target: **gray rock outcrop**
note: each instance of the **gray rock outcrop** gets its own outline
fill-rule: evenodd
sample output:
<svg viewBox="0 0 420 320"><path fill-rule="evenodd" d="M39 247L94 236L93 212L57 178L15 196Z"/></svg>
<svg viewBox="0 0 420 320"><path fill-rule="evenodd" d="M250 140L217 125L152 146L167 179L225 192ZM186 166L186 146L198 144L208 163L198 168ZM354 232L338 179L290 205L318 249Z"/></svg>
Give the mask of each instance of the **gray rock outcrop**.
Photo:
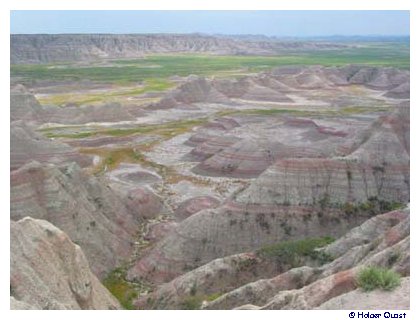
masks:
<svg viewBox="0 0 420 320"><path fill-rule="evenodd" d="M92 157L78 153L75 149L64 143L46 138L39 133L36 132L32 127L22 120L11 122L10 135L11 133L10 161L11 165L10 166L11 172L32 161L38 161L44 163L61 164L70 161L74 161L82 167L88 166L92 164Z"/></svg>
<svg viewBox="0 0 420 320"><path fill-rule="evenodd" d="M61 167L32 162L11 173L11 218L16 221L28 216L38 219L48 220L68 234L72 241L81 246L84 251L94 273L99 277L103 277L105 273L116 267L131 254L134 237L141 218L140 207L135 211L128 210L124 203L102 182L85 174L75 163Z"/></svg>
<svg viewBox="0 0 420 320"><path fill-rule="evenodd" d="M80 247L72 242L66 234L47 221L34 219L27 217L16 222L11 220L11 309L120 309L119 303L107 290L90 270L88 262Z"/></svg>
<svg viewBox="0 0 420 320"><path fill-rule="evenodd" d="M279 41L265 41L264 39L249 41L242 39L231 39L222 37L193 34L113 34L77 34L37 35L17 35L11 35L11 63L45 63L63 61L82 61L109 58L138 58L151 53L184 53L188 52L197 53L258 55L273 55L285 50L337 49L349 46L344 44L330 43Z"/></svg>

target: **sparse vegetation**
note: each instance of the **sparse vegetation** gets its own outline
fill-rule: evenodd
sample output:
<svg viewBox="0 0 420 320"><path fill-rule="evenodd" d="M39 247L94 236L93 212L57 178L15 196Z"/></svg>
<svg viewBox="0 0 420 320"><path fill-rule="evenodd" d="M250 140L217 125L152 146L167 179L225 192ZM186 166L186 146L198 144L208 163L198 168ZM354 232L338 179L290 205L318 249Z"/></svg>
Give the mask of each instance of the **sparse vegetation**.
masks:
<svg viewBox="0 0 420 320"><path fill-rule="evenodd" d="M357 284L362 290L367 291L371 291L376 289L380 289L388 291L392 290L400 285L401 278L399 274L394 271L389 269L371 266L372 267L367 267L360 271L357 277Z"/></svg>
<svg viewBox="0 0 420 320"><path fill-rule="evenodd" d="M388 111L390 107L376 106L363 107L361 106L354 107L348 107L337 109L332 108L326 109L318 108L305 110L293 108L277 108L275 107L267 109L255 109L233 110L228 110L220 111L216 114L219 116L240 115L259 115L263 116L282 115L290 115L298 117L316 117L320 116L327 117L331 116L332 117L342 116L365 113L380 112ZM271 104L268 102L264 105L268 106Z"/></svg>
<svg viewBox="0 0 420 320"><path fill-rule="evenodd" d="M210 302L215 300L219 298L219 297L223 295L223 293L217 292L218 293L214 293L207 296L205 300Z"/></svg>
<svg viewBox="0 0 420 320"><path fill-rule="evenodd" d="M180 305L183 310L195 310L200 309L201 306L203 301L207 301L210 302L215 300L224 294L225 293L219 292L218 292L208 295L197 295L196 292L194 294L190 293L190 296L189 296L182 301Z"/></svg>
<svg viewBox="0 0 420 320"><path fill-rule="evenodd" d="M266 246L258 250L257 252L260 256L276 259L277 262L294 267L301 265L307 257L322 264L332 260L331 256L324 252L316 249L327 245L335 240L331 237L327 236L320 238L310 238L299 240L284 241L277 244Z"/></svg>
<svg viewBox="0 0 420 320"><path fill-rule="evenodd" d="M394 252L396 253L392 253L389 257L387 262L389 267L393 265L400 259L401 255L400 253Z"/></svg>
<svg viewBox="0 0 420 320"><path fill-rule="evenodd" d="M327 208L325 207L328 207L330 203L330 198L328 194L326 192L325 194L319 201L320 208L323 210Z"/></svg>
<svg viewBox="0 0 420 320"><path fill-rule="evenodd" d="M190 294L191 296L195 296L197 292L197 284L195 281L194 283L190 290Z"/></svg>
<svg viewBox="0 0 420 320"><path fill-rule="evenodd" d="M63 138L74 139L91 137L100 135L120 137L121 136L127 136L135 134L141 134L158 135L164 138L169 138L186 132L190 130L194 127L203 124L208 121L206 117L198 119L179 121L174 121L161 124L151 125L143 125L135 128L117 129L113 129L95 130L72 134L66 133L59 133L64 129L68 129L65 127L49 128L41 130L47 138Z"/></svg>
<svg viewBox="0 0 420 320"><path fill-rule="evenodd" d="M257 262L254 258L251 258L242 260L235 261L235 262L237 269L237 270L242 271L247 271L251 270L256 264Z"/></svg>
<svg viewBox="0 0 420 320"><path fill-rule="evenodd" d="M105 287L110 291L113 296L115 296L120 303L123 308L128 309L134 309L133 301L137 296L137 292L132 284L128 282L124 279L125 275L125 271L121 268L117 268L108 274L106 278L102 282Z"/></svg>
<svg viewBox="0 0 420 320"><path fill-rule="evenodd" d="M102 172L105 168L109 169L113 169L118 166L119 163L123 162L142 163L143 155L134 149L127 147L121 148L88 148L79 150L83 153L95 155L99 155L103 159L101 163L92 171L97 172Z"/></svg>
<svg viewBox="0 0 420 320"><path fill-rule="evenodd" d="M181 308L184 310L195 310L200 309L203 299L197 296L190 296L186 298L185 298L183 302L181 304Z"/></svg>
<svg viewBox="0 0 420 320"><path fill-rule="evenodd" d="M282 221L280 225L283 229L286 235L290 236L291 235L292 227L288 225L286 221Z"/></svg>
<svg viewBox="0 0 420 320"><path fill-rule="evenodd" d="M124 103L128 97L137 96L149 92L158 92L167 90L175 86L175 83L164 79L146 79L144 83L134 86L120 85L116 85L104 92L86 91L76 91L67 93L49 94L38 98L39 102L44 105L56 105L60 106L68 104L74 104L80 106L80 105L89 104L117 102ZM145 98L144 102L152 102L153 100Z"/></svg>
<svg viewBox="0 0 420 320"><path fill-rule="evenodd" d="M399 202L393 201L380 200L376 197L370 197L366 202L358 203L350 203L348 202L341 205L341 209L349 216L360 213L360 214L367 213L373 215L380 213L385 212L396 210L402 208L405 204Z"/></svg>

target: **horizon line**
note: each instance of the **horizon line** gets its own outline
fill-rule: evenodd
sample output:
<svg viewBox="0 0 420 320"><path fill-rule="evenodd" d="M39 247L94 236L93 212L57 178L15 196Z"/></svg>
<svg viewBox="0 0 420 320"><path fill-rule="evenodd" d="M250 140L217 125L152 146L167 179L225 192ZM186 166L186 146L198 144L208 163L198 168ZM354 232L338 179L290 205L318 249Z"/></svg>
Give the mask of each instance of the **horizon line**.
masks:
<svg viewBox="0 0 420 320"><path fill-rule="evenodd" d="M271 35L261 34L239 33L234 34L232 33L213 33L193 32L189 33L171 32L134 32L114 33L108 32L104 33L88 32L77 33L65 32L58 33L10 33L10 35L191 35L214 36L257 36L271 38L302 38L325 37L410 37L410 34L364 34L366 35L356 34L347 35L341 34L331 34L309 35Z"/></svg>

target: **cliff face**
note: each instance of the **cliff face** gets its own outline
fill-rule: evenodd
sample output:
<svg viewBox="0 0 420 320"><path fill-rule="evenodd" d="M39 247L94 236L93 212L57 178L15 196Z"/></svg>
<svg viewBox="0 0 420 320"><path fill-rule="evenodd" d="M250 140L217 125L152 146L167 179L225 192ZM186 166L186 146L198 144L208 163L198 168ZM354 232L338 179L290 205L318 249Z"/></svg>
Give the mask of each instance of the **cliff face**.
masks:
<svg viewBox="0 0 420 320"><path fill-rule="evenodd" d="M161 34L137 35L133 34L121 35L93 34L63 34L59 35L11 35L11 64L28 63L46 63L62 61L78 61L108 58L132 58L141 57L145 54L152 53L183 53L188 52L220 54L237 54L266 55L275 54L286 49L332 49L346 47L346 45L336 44L304 42L283 42L249 41L212 36L194 35Z"/></svg>
<svg viewBox="0 0 420 320"><path fill-rule="evenodd" d="M14 221L28 216L49 221L67 233L71 239L83 248L95 274L101 277L108 271L117 266L122 260L130 255L132 248L132 242L136 229L136 218L141 219L131 214L119 198L112 193L104 184L93 177L89 177L75 164L63 166L61 169L53 165L42 165L36 162L32 162L11 173L11 217Z"/></svg>
<svg viewBox="0 0 420 320"><path fill-rule="evenodd" d="M48 222L43 220L36 220L28 217L16 222L11 220L11 309L120 309L119 303L103 286L90 270L88 262L80 247L72 242L65 233Z"/></svg>
<svg viewBox="0 0 420 320"><path fill-rule="evenodd" d="M137 227L144 217L159 212L161 205L160 199L153 195L150 191L137 188L135 191L141 195L130 193L127 198L119 197L103 180L89 176L85 173L74 163L60 166L40 164L36 162L32 162L11 173L11 219L16 221L27 216L39 219L47 220L66 232L72 240L83 249L94 273L101 278L109 271L115 268L131 254Z"/></svg>

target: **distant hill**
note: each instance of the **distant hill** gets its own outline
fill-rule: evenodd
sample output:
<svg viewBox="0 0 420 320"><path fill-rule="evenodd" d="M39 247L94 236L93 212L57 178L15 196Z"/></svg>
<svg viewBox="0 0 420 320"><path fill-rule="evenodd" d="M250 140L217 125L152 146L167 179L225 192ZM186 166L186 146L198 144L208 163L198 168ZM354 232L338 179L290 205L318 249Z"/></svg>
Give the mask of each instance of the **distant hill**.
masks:
<svg viewBox="0 0 420 320"><path fill-rule="evenodd" d="M221 55L274 55L286 50L318 50L347 48L348 44L305 41L275 41L271 38L260 36L229 37L213 36L197 34L112 34L46 34L26 35L11 35L11 64L34 63L43 63L91 60L113 58L134 58L141 57L146 54L157 53L205 53Z"/></svg>

